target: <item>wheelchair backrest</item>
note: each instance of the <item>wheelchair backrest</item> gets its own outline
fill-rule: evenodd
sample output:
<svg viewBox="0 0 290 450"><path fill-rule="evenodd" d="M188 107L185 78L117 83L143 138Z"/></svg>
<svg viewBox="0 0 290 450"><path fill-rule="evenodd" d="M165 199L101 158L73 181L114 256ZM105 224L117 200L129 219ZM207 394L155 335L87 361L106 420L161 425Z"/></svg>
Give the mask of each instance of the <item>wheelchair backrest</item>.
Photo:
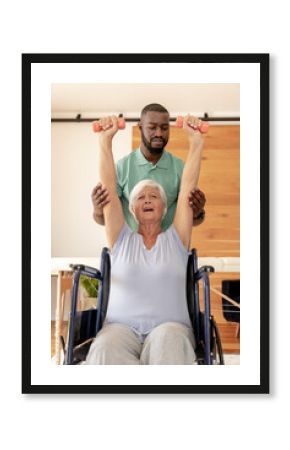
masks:
<svg viewBox="0 0 290 450"><path fill-rule="evenodd" d="M200 325L201 327L200 319L200 315L199 292L198 283L195 277L196 272L197 274L198 268L197 251L193 248L190 253L188 259L187 269L186 290L188 311L192 325L196 343L198 343L200 339Z"/></svg>
<svg viewBox="0 0 290 450"><path fill-rule="evenodd" d="M106 316L110 291L111 277L111 269L110 254L109 249L105 247L102 251L101 258L101 268L100 266L102 276L102 280L100 284L99 290L98 301L98 309L96 325L96 332L98 332L102 326L104 322Z"/></svg>

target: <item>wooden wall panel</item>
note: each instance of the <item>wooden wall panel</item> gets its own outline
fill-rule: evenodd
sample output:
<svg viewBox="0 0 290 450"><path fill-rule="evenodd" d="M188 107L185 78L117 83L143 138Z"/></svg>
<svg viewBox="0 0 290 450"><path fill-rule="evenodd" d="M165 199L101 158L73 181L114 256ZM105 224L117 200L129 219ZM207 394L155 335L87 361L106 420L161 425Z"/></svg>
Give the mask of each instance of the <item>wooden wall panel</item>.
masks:
<svg viewBox="0 0 290 450"><path fill-rule="evenodd" d="M193 229L191 246L197 248L199 256L234 257L240 257L240 127L235 125L211 125L206 136L199 185L200 189L204 191L206 196L206 218L203 224ZM188 145L187 134L182 130L171 126L169 143L166 149L181 159L186 160ZM133 127L132 148L137 148L140 144L140 137L138 127Z"/></svg>

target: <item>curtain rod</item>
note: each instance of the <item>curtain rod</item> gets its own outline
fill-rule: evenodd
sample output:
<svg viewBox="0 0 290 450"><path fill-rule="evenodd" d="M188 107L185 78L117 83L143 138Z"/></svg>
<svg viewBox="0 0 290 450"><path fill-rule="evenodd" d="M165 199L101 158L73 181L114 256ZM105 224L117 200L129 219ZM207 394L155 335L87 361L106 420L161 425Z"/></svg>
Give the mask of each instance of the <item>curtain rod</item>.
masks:
<svg viewBox="0 0 290 450"><path fill-rule="evenodd" d="M100 119L98 118L82 118L80 113L74 118L51 118L51 122L59 122L66 123L75 122L79 123L86 122L92 122ZM240 121L240 117L236 116L230 117L215 117L209 116L206 112L203 117L200 117L201 120L206 121L216 122L221 121ZM128 122L139 122L140 118L124 117L125 121ZM176 121L176 117L170 117L170 122ZM123 115L119 113L119 117L123 117Z"/></svg>

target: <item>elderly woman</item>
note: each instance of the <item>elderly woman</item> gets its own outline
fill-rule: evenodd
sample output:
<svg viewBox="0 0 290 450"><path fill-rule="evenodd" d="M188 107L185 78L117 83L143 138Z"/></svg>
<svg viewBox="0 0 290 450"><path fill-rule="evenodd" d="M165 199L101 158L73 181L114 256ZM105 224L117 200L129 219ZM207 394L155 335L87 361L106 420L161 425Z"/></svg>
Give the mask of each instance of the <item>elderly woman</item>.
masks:
<svg viewBox="0 0 290 450"><path fill-rule="evenodd" d="M100 120L103 130L100 134L100 179L109 192L110 202L104 207L105 225L108 245L111 250L111 289L106 322L92 344L86 360L86 364L193 364L195 359L194 346L194 338L187 308L186 291L186 273L193 218L192 210L187 200L189 192L197 187L203 143L201 135L197 129L200 120L189 115L184 118L184 129L188 132L189 144L189 152L183 173L174 222L164 233L161 229L161 222L166 212L167 203L165 192L159 184L151 180L140 181L130 193L130 209L138 225L138 232L133 232L125 222L121 204L116 189L116 177L112 149L112 140L118 129L117 117L111 116Z"/></svg>

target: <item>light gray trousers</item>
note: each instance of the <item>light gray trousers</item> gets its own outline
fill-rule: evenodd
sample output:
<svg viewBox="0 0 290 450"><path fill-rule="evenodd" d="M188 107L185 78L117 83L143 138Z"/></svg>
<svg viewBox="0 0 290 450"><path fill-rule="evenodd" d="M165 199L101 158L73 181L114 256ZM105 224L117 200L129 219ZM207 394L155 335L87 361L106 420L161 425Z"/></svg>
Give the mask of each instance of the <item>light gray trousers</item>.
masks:
<svg viewBox="0 0 290 450"><path fill-rule="evenodd" d="M137 334L127 326L122 324L105 324L94 340L91 346L85 362L86 365L193 365L195 360L194 343L194 338L192 330L183 324L172 322L168 322L155 327L147 336L142 344Z"/></svg>

